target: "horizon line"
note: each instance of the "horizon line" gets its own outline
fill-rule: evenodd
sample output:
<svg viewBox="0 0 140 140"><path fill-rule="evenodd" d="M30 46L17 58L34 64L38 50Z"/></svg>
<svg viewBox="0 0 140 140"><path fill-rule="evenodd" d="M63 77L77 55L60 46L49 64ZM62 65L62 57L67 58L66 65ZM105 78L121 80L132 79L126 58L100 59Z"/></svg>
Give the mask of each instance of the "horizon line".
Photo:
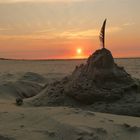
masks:
<svg viewBox="0 0 140 140"><path fill-rule="evenodd" d="M86 60L89 58L70 58L58 59L60 58L57 59L53 58L55 59L51 58L53 59L44 59L46 58L42 59L24 59L20 58L22 59L18 58L20 59L14 58L0 58L0 60L9 60L13 61L11 60L22 61L65 61L78 60ZM140 59L140 55L139 57L116 57L113 59Z"/></svg>

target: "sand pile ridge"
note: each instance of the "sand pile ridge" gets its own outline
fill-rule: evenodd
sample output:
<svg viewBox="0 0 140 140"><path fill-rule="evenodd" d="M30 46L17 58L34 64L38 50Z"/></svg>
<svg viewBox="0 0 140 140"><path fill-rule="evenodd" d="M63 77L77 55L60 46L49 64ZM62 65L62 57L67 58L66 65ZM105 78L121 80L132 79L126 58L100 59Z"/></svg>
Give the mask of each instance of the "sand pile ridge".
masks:
<svg viewBox="0 0 140 140"><path fill-rule="evenodd" d="M133 89L136 90L137 86L135 82L131 77L124 69L123 67L116 66L118 65L114 63L114 60L110 51L104 48L100 50L98 50L89 57L86 64L85 65L81 65L75 69L71 76L70 76L68 81L66 85L65 86L65 90L64 90L67 95L72 97L77 100L84 103L91 104L97 101L112 101L120 99L129 89Z"/></svg>
<svg viewBox="0 0 140 140"><path fill-rule="evenodd" d="M81 64L80 66L76 66L75 70L73 72L70 76L66 77L60 81L58 81L46 86L42 92L36 96L24 102L27 102L36 106L47 105L64 105L85 104L93 104L97 102L113 103L122 99L126 95L130 95L133 93L132 97L138 93L139 93L139 81L135 79L134 79L125 71L123 67L119 67L116 63L115 65L113 57L110 51L104 48L99 50L98 50L89 57L86 64Z"/></svg>

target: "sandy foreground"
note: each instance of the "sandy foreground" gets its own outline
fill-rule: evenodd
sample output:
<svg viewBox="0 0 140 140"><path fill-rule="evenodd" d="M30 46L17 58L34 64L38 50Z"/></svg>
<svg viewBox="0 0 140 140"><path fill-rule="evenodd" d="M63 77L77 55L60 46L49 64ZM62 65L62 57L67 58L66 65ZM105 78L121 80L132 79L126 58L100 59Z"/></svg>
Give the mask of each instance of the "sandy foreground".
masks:
<svg viewBox="0 0 140 140"><path fill-rule="evenodd" d="M140 140L140 118L115 115L108 114L102 113L97 113L89 111L85 111L77 108L57 107L40 107L36 108L26 107L28 108L21 107L17 107L13 102L9 102L1 101L0 104L0 140Z"/></svg>
<svg viewBox="0 0 140 140"><path fill-rule="evenodd" d="M23 61L22 63L18 61L0 61L1 66L0 75L0 140L140 140L140 117L135 117L116 115L94 112L78 108L66 107L43 107L17 106L15 103L15 97L20 94L24 94L26 96L30 93L36 94L45 84L51 81L55 81L55 79L59 79L68 74L72 71L75 65L82 62L69 62L71 63L63 62L49 62L45 63L44 61L40 62L33 62ZM128 66L132 66L127 69L133 76L139 78L140 76L139 69L139 60L135 64L133 59L132 64L128 65L125 63ZM67 72L66 68L69 70ZM52 67L49 65L52 64ZM134 67L137 66L137 68Z"/></svg>

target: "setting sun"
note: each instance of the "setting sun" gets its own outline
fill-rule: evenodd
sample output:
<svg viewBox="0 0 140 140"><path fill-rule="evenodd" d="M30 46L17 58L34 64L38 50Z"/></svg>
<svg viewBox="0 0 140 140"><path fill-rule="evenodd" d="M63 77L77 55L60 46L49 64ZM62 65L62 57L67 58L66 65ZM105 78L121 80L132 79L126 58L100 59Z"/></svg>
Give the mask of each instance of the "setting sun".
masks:
<svg viewBox="0 0 140 140"><path fill-rule="evenodd" d="M80 48L77 49L77 53L79 56L82 52L82 49Z"/></svg>

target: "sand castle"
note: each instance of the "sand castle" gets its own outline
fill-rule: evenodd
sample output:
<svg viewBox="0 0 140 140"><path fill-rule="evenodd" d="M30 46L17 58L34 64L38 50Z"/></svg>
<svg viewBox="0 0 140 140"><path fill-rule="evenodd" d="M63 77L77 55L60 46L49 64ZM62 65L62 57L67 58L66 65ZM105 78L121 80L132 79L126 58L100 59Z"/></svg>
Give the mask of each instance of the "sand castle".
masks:
<svg viewBox="0 0 140 140"><path fill-rule="evenodd" d="M135 90L137 86L134 81L128 73L122 67L116 66L118 65L114 63L114 60L110 51L104 48L100 50L98 50L89 57L86 64L85 65L81 65L75 69L71 76L70 76L68 81L65 85L64 91L66 95L70 96L79 101L87 104L91 104L95 102L96 101L108 101L112 102L112 101L120 99L128 90L132 88Z"/></svg>
<svg viewBox="0 0 140 140"><path fill-rule="evenodd" d="M130 110L125 113L125 111L121 109L132 109L133 105L134 104L140 101L138 100L133 100L140 92L140 84L139 80L134 79L125 71L123 67L119 67L114 61L113 57L111 53L108 49L105 48L104 40L105 30L105 26L106 20L105 20L102 27L100 37L101 43L103 44L103 48L95 51L88 59L86 63L87 64L82 64L79 66L77 66L70 76L68 76L61 80L45 86L44 90L36 96L24 102L37 106L47 105L51 106L58 105L67 105L76 106L80 104L85 105L92 105L91 109L92 108L95 112L97 110L103 112L109 112L119 114L126 114L130 115L135 113ZM119 102L119 108L114 109L118 104ZM106 107L106 103L107 104L111 105L108 107ZM102 108L98 104L98 103L102 104ZM131 105L129 104L128 103L128 99L131 103ZM137 104L137 109L140 108L139 104L138 106ZM134 112L138 115L139 113ZM126 99L124 98L127 97Z"/></svg>

